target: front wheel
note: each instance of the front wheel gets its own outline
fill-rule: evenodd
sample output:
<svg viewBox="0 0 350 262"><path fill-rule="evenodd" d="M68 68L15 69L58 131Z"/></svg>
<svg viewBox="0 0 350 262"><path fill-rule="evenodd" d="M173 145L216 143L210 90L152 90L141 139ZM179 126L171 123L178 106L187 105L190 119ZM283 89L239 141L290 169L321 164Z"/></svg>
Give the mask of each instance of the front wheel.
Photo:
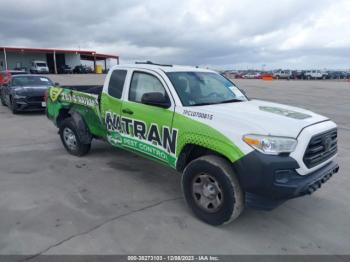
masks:
<svg viewBox="0 0 350 262"><path fill-rule="evenodd" d="M224 159L220 157L212 155L207 155L194 160L185 168L182 178L182 189L187 203L197 217L208 224L215 225L219 225L232 222L234 220L240 215L244 208L244 195L237 178L230 164Z"/></svg>
<svg viewBox="0 0 350 262"><path fill-rule="evenodd" d="M85 155L89 152L91 147L91 143L86 144L82 143L82 142L78 134L78 131L74 121L72 118L66 118L61 124L59 130L60 137L63 144L67 151L71 154L77 156L81 156Z"/></svg>
<svg viewBox="0 0 350 262"><path fill-rule="evenodd" d="M12 99L14 98L10 98L10 106L9 106L11 111L13 114L17 114L18 113L17 106L16 102Z"/></svg>

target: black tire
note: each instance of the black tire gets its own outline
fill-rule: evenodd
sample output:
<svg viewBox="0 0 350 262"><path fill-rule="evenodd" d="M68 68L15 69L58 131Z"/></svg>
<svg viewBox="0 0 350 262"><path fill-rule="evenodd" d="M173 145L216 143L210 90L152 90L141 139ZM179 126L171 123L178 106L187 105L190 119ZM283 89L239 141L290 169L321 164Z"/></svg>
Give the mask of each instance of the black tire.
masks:
<svg viewBox="0 0 350 262"><path fill-rule="evenodd" d="M2 94L0 94L0 97L1 103L3 106L7 106L4 98Z"/></svg>
<svg viewBox="0 0 350 262"><path fill-rule="evenodd" d="M219 225L229 223L239 217L244 208L244 194L237 178L233 170L228 161L220 157L213 155L208 155L196 159L189 163L185 169L182 176L182 189L187 203L197 217L201 220L211 225ZM215 197L208 201L214 201L215 198L221 199L221 204L216 207L211 203L206 204L206 208L199 203L203 197L205 203L210 198L194 192L198 189L193 188L203 188L203 193L205 196L205 191L204 187L208 188L209 185L216 185L214 189L210 189L214 194ZM199 182L205 174L209 174L209 183ZM210 207L211 204L213 208Z"/></svg>
<svg viewBox="0 0 350 262"><path fill-rule="evenodd" d="M9 107L11 111L13 114L17 114L18 112L16 104L13 102L13 98L10 98L10 103Z"/></svg>
<svg viewBox="0 0 350 262"><path fill-rule="evenodd" d="M77 128L73 119L71 118L65 118L60 125L59 130L59 134L62 142L67 151L71 154L77 156L81 156L85 155L89 152L91 147L91 143L86 144L81 142L81 139L78 134L77 129ZM73 148L72 145L68 143L67 132L71 131L73 133L70 135L74 136L75 142L71 142L76 145Z"/></svg>

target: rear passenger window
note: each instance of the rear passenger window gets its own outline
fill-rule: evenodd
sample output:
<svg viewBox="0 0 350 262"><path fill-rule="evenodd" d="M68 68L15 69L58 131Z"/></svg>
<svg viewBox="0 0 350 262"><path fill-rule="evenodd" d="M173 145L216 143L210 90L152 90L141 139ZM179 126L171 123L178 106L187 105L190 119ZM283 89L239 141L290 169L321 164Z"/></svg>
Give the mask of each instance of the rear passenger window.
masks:
<svg viewBox="0 0 350 262"><path fill-rule="evenodd" d="M108 94L112 96L119 99L121 98L124 84L127 72L126 70L114 70L111 75L108 88Z"/></svg>

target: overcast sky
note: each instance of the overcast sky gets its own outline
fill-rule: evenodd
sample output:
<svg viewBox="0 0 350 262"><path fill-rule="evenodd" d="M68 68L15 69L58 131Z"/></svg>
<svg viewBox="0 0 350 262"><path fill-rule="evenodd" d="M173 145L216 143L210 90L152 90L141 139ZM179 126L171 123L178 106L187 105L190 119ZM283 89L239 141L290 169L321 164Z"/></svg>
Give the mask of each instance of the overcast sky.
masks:
<svg viewBox="0 0 350 262"><path fill-rule="evenodd" d="M149 60L166 63L214 66L218 68L260 68L264 65L266 69L279 68L350 68L350 0L197 0L176 0L172 1L160 0L149 1L123 0L102 0L98 1L78 0L58 0L54 1L34 0L0 0L0 46L41 47L76 48L96 50L100 52L120 55L122 63L138 60Z"/></svg>

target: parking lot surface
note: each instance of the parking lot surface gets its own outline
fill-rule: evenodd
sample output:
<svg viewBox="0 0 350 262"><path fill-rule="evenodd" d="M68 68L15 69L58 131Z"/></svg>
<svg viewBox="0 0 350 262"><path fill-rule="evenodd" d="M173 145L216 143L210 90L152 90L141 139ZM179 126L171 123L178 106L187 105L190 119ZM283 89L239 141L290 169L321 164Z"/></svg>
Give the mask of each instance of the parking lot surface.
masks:
<svg viewBox="0 0 350 262"><path fill-rule="evenodd" d="M292 200L270 212L247 209L237 221L226 226L214 227L205 224L194 217L186 206L182 196L179 174L163 166L130 153L118 150L102 142L94 141L90 155L80 158L69 155L62 146L55 126L42 114L25 113L13 116L5 106L0 108L0 254L7 254L153 254L350 254L350 120L350 83L345 81L286 81L234 80L251 97L303 107L330 117L339 124L339 154L340 172L313 195ZM63 84L102 84L103 76L54 76L53 80Z"/></svg>

